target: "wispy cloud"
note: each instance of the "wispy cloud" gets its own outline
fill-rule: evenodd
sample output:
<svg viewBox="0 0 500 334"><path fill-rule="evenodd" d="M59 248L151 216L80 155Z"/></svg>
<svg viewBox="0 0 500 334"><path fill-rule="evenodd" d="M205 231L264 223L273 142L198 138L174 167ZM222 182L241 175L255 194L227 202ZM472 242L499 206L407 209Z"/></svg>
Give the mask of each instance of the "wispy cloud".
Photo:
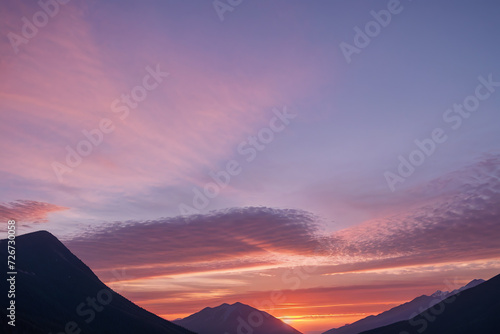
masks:
<svg viewBox="0 0 500 334"><path fill-rule="evenodd" d="M314 304L323 305L328 301L320 296L334 296L338 302L341 295L357 303L367 299L363 293L354 298L352 289L345 293L341 292L351 282L362 282L372 275L394 279L403 275L440 275L444 272L455 274L461 271L490 272L498 266L500 227L500 170L498 156L489 156L475 164L432 181L429 185L414 189L414 197L419 199L414 207L402 213L392 215L329 234L322 233L318 217L304 211L274 209L261 207L236 208L203 214L144 221L117 222L98 229L89 230L86 234L66 241L66 245L94 269L103 280L111 279L109 268L126 267L131 278L117 283L128 297L161 314L180 309L195 311L201 304L243 300L249 301L268 298L268 288L279 286L286 290L295 284L295 271L289 272L290 268L315 267L308 279L300 279L300 290L286 293L293 301L307 300L305 292L315 294ZM395 281L382 286L357 285L357 291L386 291L388 298L405 298L408 288L432 290L436 285L434 281L423 279L421 287L414 281L403 283ZM430 193L440 192L440 197L429 199L427 187L439 187ZM367 303L366 311L382 310L388 304L371 306ZM340 305L329 309L340 312L350 307ZM188 302L197 295L202 301ZM312 288L319 285L325 289Z"/></svg>
<svg viewBox="0 0 500 334"><path fill-rule="evenodd" d="M68 208L49 203L41 202L30 200L18 200L14 202L0 204L0 219L3 221L11 219L15 220L16 222L27 223L43 223L48 221L47 217L49 213L67 210Z"/></svg>
<svg viewBox="0 0 500 334"><path fill-rule="evenodd" d="M111 225L107 228L68 241L67 245L96 269L114 266L149 266L158 264L157 271L179 269L188 271L190 265L209 268L204 262L211 262L216 269L219 263L222 268L229 266L239 267L264 262L269 263L276 260L273 254L287 254L312 255L319 250L320 240L315 234L318 230L318 226L313 215L303 211L251 207L247 208L218 211L204 215L182 216L142 222L129 222Z"/></svg>
<svg viewBox="0 0 500 334"><path fill-rule="evenodd" d="M500 252L500 247L497 242L500 235L500 168L499 157L493 156L465 169L432 181L429 186L442 188L440 199L429 199L419 206L406 212L371 221L327 235L320 233L318 218L304 211L263 208L235 208L202 215L183 216L139 222L133 221L111 224L99 230L90 230L88 234L68 241L67 245L86 260L96 270L113 266L129 266L138 276L147 277L202 272L221 272L236 268L249 268L267 265L279 266L298 265L309 265L307 258L321 258L320 262L313 262L331 269L330 273L397 266L445 262L452 258L475 260L496 257ZM414 192L427 192L423 189Z"/></svg>
<svg viewBox="0 0 500 334"><path fill-rule="evenodd" d="M273 107L288 104L287 96L294 96L314 82L325 80L306 66L306 59L279 46L272 46L272 63L262 67L262 61L246 51L247 45L242 38L223 33L220 38L233 40L230 46L220 45L216 52L236 52L236 64L215 54L209 56L201 51L195 37L176 34L177 29L151 29L149 24L170 26L184 23L175 19L175 10L195 5L184 4L158 10L129 1L118 6L108 3L74 0L61 7L59 13L16 55L6 38L0 41L0 111L0 150L10 163L0 166L0 171L27 184L27 191L36 191L40 182L46 184L52 200L80 210L82 216L98 219L125 219L129 217L145 219L178 213L178 205L191 199L193 186L204 186L210 179L208 172L218 170L233 158L239 143L269 122ZM102 118L110 118L116 129L106 136L78 168L64 174L64 184L60 184L52 166L53 161L64 164L67 154L67 146L74 149L79 142L86 139L82 132L97 128ZM171 75L123 120L112 111L111 103L142 82L145 67L157 65ZM8 0L2 15L2 32L21 30L23 16L30 17L39 9L38 3L24 4ZM228 188L213 206L230 207L237 191ZM200 20L212 16L200 12ZM20 192L12 186L6 192ZM127 27L129 34L123 34L122 27ZM291 39L286 42L296 45L297 41ZM296 60L305 66L296 66ZM72 189L71 197L66 191Z"/></svg>
<svg viewBox="0 0 500 334"><path fill-rule="evenodd" d="M397 257L408 264L446 260L450 258L487 258L497 256L500 250L497 240L500 236L500 174L500 156L490 156L472 165L434 180L424 186L414 189L414 196L423 204L404 213L366 222L360 225L337 232L333 236L337 242L333 249L342 254L379 258L390 257L393 262Z"/></svg>

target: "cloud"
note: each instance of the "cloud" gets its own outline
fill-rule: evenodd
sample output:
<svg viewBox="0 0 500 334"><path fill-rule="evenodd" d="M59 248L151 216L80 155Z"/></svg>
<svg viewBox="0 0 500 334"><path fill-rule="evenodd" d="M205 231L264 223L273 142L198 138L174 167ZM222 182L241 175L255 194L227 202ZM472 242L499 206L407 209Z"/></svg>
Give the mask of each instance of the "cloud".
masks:
<svg viewBox="0 0 500 334"><path fill-rule="evenodd" d="M440 187L440 195L406 212L371 221L327 235L321 233L317 217L305 211L250 207L246 208L236 208L197 215L176 217L145 221L131 221L111 224L106 227L67 241L67 245L96 270L112 267L127 267L134 272L134 277L149 277L187 273L225 272L229 270L301 265L320 265L334 273L445 262L451 259L470 260L494 258L500 254L498 241L500 234L500 157L492 156L464 169L432 181L428 187ZM419 196L428 191L425 185L413 191ZM309 263L308 258L319 259Z"/></svg>
<svg viewBox="0 0 500 334"><path fill-rule="evenodd" d="M370 263L366 262L360 266L370 267L376 264L392 265L428 263L443 261L450 259L476 259L497 257L500 252L499 241L500 233L500 157L493 154L472 165L439 178L412 190L414 198L426 199L425 203L404 213L366 222L360 225L337 232L333 234L332 255L355 256L370 259Z"/></svg>
<svg viewBox="0 0 500 334"><path fill-rule="evenodd" d="M206 263L211 263L212 268L236 268L265 263L273 263L275 254L290 254L311 255L318 251L320 239L315 235L319 228L313 215L303 211L251 207L225 210L202 215L184 216L141 222L130 222L113 224L99 231L94 231L82 236L68 241L66 245L94 269L125 266L143 268L148 271L148 267L153 266L160 272L164 270L171 273L172 268L177 268L182 271L190 271L190 266L199 267L211 267Z"/></svg>
<svg viewBox="0 0 500 334"><path fill-rule="evenodd" d="M13 219L17 222L34 223L43 223L48 222L47 217L49 213L67 210L68 208L49 203L27 200L18 200L13 202L0 204L0 219L3 221Z"/></svg>
<svg viewBox="0 0 500 334"><path fill-rule="evenodd" d="M66 144L73 148L84 138L82 131L96 128L101 118L110 118L117 129L106 136L77 169L64 175L64 183L84 189L89 188L111 193L116 187L125 188L125 193L135 193L159 186L165 187L206 183L208 169L218 167L233 155L238 143L268 122L272 116L271 109L287 102L283 96L303 90L303 82L310 82L310 69L298 66L286 66L281 59L257 76L248 64L256 58L239 49L239 70L253 74L243 81L232 69L221 70L228 62L215 56L208 67L207 57L201 55L196 43L186 43L185 39L174 33L177 29L151 29L158 24L173 24L181 21L168 19L186 5L182 4L160 12L166 17L158 18L158 10L132 3L117 7L111 4L75 1L61 7L59 12L16 56L6 38L0 42L0 54L6 54L0 66L3 75L0 79L1 115L0 129L6 140L0 142L0 146L12 163L2 166L0 170L21 176L58 182L51 165L53 161L64 163L67 154ZM110 107L113 102L142 82L147 66L156 67L172 74L143 101L123 121ZM9 0L8 10L1 14L8 24L5 31L19 31L22 25L21 16L31 16L39 8L38 4L24 5ZM288 78L277 83L276 72ZM233 38L234 42L246 46L239 38ZM235 51L232 43L224 48ZM40 143L35 149L31 142ZM288 54L287 50L277 50L281 53ZM108 199L112 200L114 194L108 194ZM123 34L124 29L131 34Z"/></svg>
<svg viewBox="0 0 500 334"><path fill-rule="evenodd" d="M265 300L272 289L285 289L288 300L325 305L336 312L351 307L342 304L367 302L366 292L379 301L381 290L386 298L385 305L366 304L367 312L379 312L394 300L398 302L412 297L416 290L430 293L437 289L436 280L442 280L447 276L480 271L488 276L498 264L500 225L500 156L489 156L470 166L446 175L412 190L411 196L419 199L412 209L329 234L322 233L318 218L312 214L304 211L275 209L263 207L234 208L205 214L140 221L117 222L66 241L66 245L104 280L133 300L159 314L191 313L203 306L227 302ZM374 276L393 280L399 275L419 277L418 283L413 279L405 283L398 281L373 286L364 282ZM308 277L300 279L300 290L290 291L299 277L298 269L316 266L312 271L302 270ZM111 277L113 268L125 268L128 276L119 278ZM333 298L338 306L327 304Z"/></svg>
<svg viewBox="0 0 500 334"><path fill-rule="evenodd" d="M294 100L315 82L324 80L322 75L317 77L298 52L291 53L279 44L266 49L272 57L261 58L247 52L258 50L231 30L223 29L210 11L198 11L199 6L182 3L161 5L161 9L132 2L119 4L73 0L60 8L59 13L15 54L7 38L0 40L0 135L0 150L9 162L0 166L0 174L25 185L24 190L8 183L2 201L12 201L36 192L43 201L60 203L71 208L83 220L88 218L98 220L151 219L179 214L178 204L192 202L194 186L202 187L211 180L209 172L225 169L227 161L236 158L246 161L236 152L239 144L268 124L273 115L272 109L294 104ZM111 104L142 82L147 66L155 67L171 74L135 108L131 108L128 118L120 119L121 114L112 111ZM69 150L88 139L83 133L97 128L102 118L110 118L116 129L103 137L101 145L93 146L90 154L82 158L82 164L62 174L63 184L59 182L53 167L54 161L65 165ZM40 8L36 2L29 4L8 0L0 16L1 31L20 32L23 16L30 18ZM210 204L210 209L266 203L246 203L235 180ZM199 17L191 27L198 34L188 36L176 34L185 24L178 12L193 7ZM203 43L215 37L221 44L212 50L209 58ZM295 37L287 39L286 45L299 45ZM253 30L243 25L245 33L253 34ZM207 29L202 20L211 24L213 29ZM261 44L260 37L252 43ZM61 230L68 225L61 223Z"/></svg>
<svg viewBox="0 0 500 334"><path fill-rule="evenodd" d="M277 288L274 293L260 289L251 290L244 292L236 293L227 286L222 285L211 289L194 287L188 290L179 287L175 289L171 287L153 292L127 292L127 296L135 300L138 304L159 314L192 313L208 306L215 306L225 303L233 303L239 301L262 310L266 309L274 315L291 314L300 314L305 308L313 312L321 312L325 310L341 313L348 311L352 312L369 306L377 311L382 311L389 304L398 304L404 302L409 291L416 289L430 293L436 290L435 286L428 282L421 283L417 282L400 282L395 280L386 283L370 284L349 284L341 286L309 288L292 290L285 283Z"/></svg>

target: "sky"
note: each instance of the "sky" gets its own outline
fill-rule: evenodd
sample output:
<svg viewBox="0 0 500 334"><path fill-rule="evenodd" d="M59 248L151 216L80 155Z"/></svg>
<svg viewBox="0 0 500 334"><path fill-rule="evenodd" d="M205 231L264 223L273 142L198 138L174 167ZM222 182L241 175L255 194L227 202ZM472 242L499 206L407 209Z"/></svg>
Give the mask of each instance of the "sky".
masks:
<svg viewBox="0 0 500 334"><path fill-rule="evenodd" d="M500 28L500 5L494 1L325 1L120 1L44 0L37 2L6 0L0 6L0 220L16 219L19 234L43 229L55 234L106 283L137 304L169 320L184 317L205 307L240 301L272 313L304 333L318 333L380 312L425 293L456 288L475 278L488 279L499 273L500 199L500 48L494 39Z"/></svg>

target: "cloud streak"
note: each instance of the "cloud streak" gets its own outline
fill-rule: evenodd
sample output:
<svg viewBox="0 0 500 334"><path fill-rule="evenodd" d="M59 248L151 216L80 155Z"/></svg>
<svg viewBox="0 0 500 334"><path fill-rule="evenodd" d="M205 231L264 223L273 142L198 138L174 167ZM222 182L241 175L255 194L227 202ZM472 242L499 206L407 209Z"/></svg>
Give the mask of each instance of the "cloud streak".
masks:
<svg viewBox="0 0 500 334"><path fill-rule="evenodd" d="M414 189L414 197L426 198L426 203L405 213L367 222L360 225L337 232L332 236L338 242L333 246L334 252L356 256L374 257L380 259L386 257L406 259L407 264L445 260L451 258L485 258L497 256L500 252L500 247L497 241L500 236L500 162L500 156L493 155L487 157L473 165L431 181L427 185ZM430 193L434 196L425 196Z"/></svg>
<svg viewBox="0 0 500 334"><path fill-rule="evenodd" d="M26 223L44 223L48 222L48 214L54 212L68 210L68 208L49 203L30 200L18 200L13 202L0 204L0 219L3 221L13 219L17 222Z"/></svg>
<svg viewBox="0 0 500 334"><path fill-rule="evenodd" d="M138 276L146 277L187 273L224 271L236 268L250 268L268 265L279 266L319 264L330 269L331 273L396 266L446 262L451 258L475 260L493 258L500 254L500 247L497 242L500 236L500 157L492 156L465 169L432 181L429 187L440 187L441 193L439 200L431 199L426 203L405 213L371 221L327 235L321 232L317 217L304 211L252 207L217 211L205 215L181 216L140 222L134 221L113 224L67 241L67 245L97 270L111 266L132 268ZM428 192L423 188L415 189L416 193ZM319 260L315 262L306 262L309 258Z"/></svg>
<svg viewBox="0 0 500 334"><path fill-rule="evenodd" d="M223 210L204 215L182 216L142 222L127 222L123 224L114 224L105 229L68 241L67 246L78 254L95 269L104 268L111 266L140 266L177 267L186 269L191 265L203 266L203 262L226 261L236 267L261 263L273 263L273 254L312 255L320 247L319 240L315 234L319 228L312 214L297 210L283 210L251 207L249 208ZM227 267L222 262L222 268Z"/></svg>
<svg viewBox="0 0 500 334"><path fill-rule="evenodd" d="M433 276L469 270L488 274L498 266L500 227L500 156L489 156L475 164L444 176L413 190L412 196L420 199L415 207L402 213L392 215L328 234L322 232L318 217L304 211L274 209L262 207L236 208L197 215L167 218L139 222L135 221L117 222L66 241L66 245L94 269L99 276L130 298L160 314L176 312L194 312L200 306L243 299L251 302L251 296L267 299L268 290L278 287L290 291L297 281L296 269L314 267L307 279L299 279L299 290L286 293L293 301L308 300L305 292L316 294L313 304L322 305L330 298L354 298L352 289L345 293L341 292L348 283L361 282L374 275L394 279L401 275L418 275L423 272ZM371 294L383 292L400 300L405 298L408 288L419 289L435 287L435 282L429 279L424 281L421 286L412 281L398 289L395 282L374 288L370 285L359 286L357 290L369 289ZM111 268L125 268L129 276L117 281L111 276ZM387 304L370 307L367 303L366 310L374 312L387 308ZM331 313L351 309L343 305L328 308ZM354 304L369 300L374 301L361 294L357 296ZM440 196L429 198L429 191ZM195 302L188 302L193 298L201 299ZM331 295L326 300L322 295Z"/></svg>

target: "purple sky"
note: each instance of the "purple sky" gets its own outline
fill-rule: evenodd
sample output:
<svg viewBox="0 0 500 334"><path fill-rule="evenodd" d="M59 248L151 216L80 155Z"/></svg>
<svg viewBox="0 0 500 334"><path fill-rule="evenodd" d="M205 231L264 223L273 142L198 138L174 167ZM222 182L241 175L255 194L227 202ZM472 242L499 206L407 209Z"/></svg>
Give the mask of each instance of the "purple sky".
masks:
<svg viewBox="0 0 500 334"><path fill-rule="evenodd" d="M334 255L333 263L353 263L361 271L372 266L358 261L358 255L383 267L397 257L401 265L444 263L453 255L475 261L494 258L498 233L500 130L500 49L495 37L500 28L500 5L494 1L267 1L244 1L219 15L211 1L67 1L48 17L36 2L7 0L0 5L0 181L0 217L18 219L20 233L44 228L66 241L94 269L108 268L107 260L97 260L98 254L111 253L109 261L137 270L134 277L151 274L133 266L140 262L155 263L167 250L152 242L150 259L132 241L145 225L160 243L170 239L165 231L207 249L220 245L206 260L219 268L240 267L231 256L249 254L244 266L262 265L268 269L306 262L319 232L303 222L306 218L318 225L333 253L320 254L323 261ZM382 17L392 9L390 22L370 33L369 42L354 35L375 20L372 10ZM216 237L233 221L235 214L246 228L228 235L227 245ZM134 262L128 254L115 251L129 241L138 252ZM194 237L191 230L214 237L204 244ZM346 58L340 43L348 44L357 50ZM186 256L185 263L194 261L181 248L172 247ZM325 267L324 275L344 269ZM160 274L166 275L179 269L173 266ZM213 173L219 173L220 187L214 182ZM39 19L36 33L28 28ZM67 161L68 149L78 153ZM281 236L290 223L295 228ZM258 224L276 226L268 231ZM487 268L498 268L498 262L488 264Z"/></svg>

